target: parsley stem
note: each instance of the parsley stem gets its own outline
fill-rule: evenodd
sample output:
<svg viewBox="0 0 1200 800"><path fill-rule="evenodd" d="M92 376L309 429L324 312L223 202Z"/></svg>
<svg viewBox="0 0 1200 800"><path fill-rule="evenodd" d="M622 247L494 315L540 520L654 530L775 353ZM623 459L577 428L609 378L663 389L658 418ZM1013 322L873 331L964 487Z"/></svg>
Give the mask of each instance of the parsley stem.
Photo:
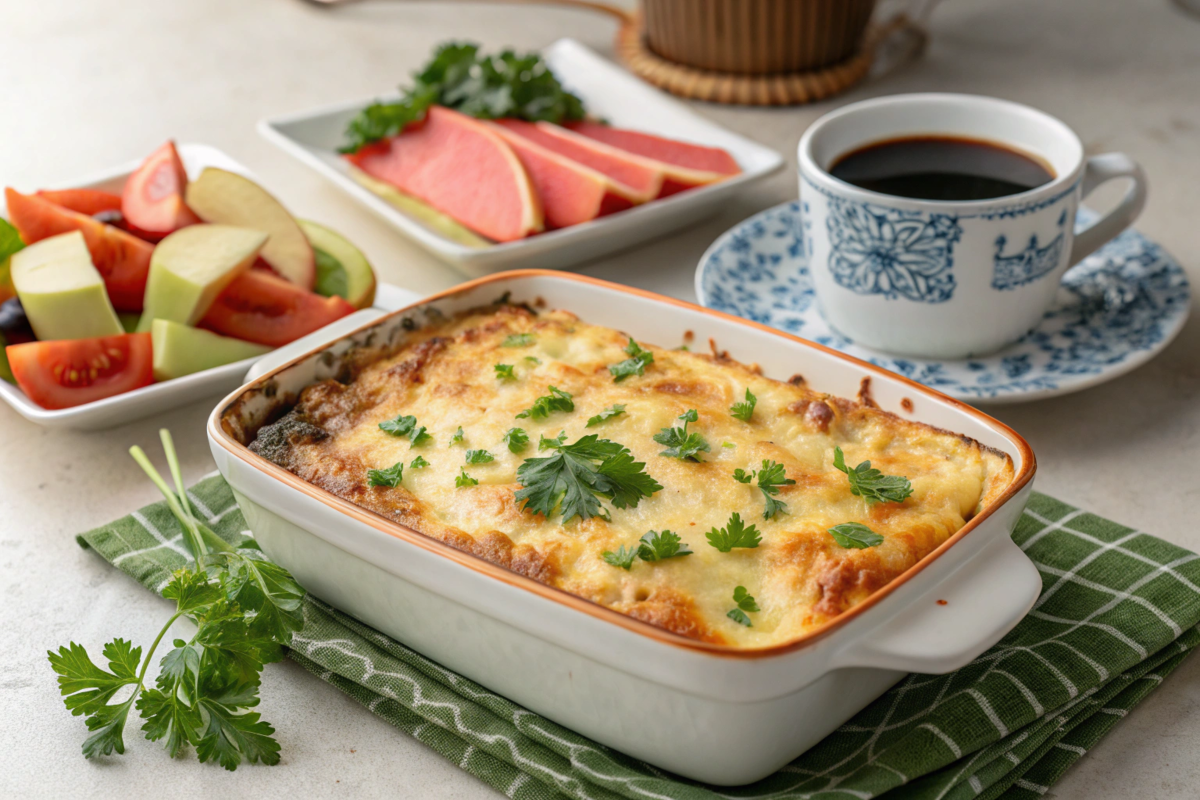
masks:
<svg viewBox="0 0 1200 800"><path fill-rule="evenodd" d="M149 649L139 672L137 680L137 685L135 689L135 694L142 688L144 688L144 677L157 647L171 626L185 612L179 611L172 616L161 630Z"/></svg>

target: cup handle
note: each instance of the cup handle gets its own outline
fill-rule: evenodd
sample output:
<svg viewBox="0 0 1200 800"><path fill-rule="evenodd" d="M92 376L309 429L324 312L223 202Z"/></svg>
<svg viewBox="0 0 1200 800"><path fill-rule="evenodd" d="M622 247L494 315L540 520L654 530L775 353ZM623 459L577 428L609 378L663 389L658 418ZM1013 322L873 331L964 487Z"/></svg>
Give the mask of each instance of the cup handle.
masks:
<svg viewBox="0 0 1200 800"><path fill-rule="evenodd" d="M1103 217L1075 236L1069 263L1073 266L1115 237L1137 218L1145 205L1147 184L1144 172L1134 160L1122 153L1108 153L1088 158L1082 180L1082 197L1086 197L1100 185L1110 180L1118 178L1132 178L1132 184L1116 207Z"/></svg>

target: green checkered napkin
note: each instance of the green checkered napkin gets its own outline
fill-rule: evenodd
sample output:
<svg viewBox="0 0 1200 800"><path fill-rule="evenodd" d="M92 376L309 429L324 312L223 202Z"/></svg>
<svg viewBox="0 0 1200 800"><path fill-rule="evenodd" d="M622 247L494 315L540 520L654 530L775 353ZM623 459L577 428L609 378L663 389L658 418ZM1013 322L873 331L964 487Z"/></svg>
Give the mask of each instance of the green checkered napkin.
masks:
<svg viewBox="0 0 1200 800"><path fill-rule="evenodd" d="M305 600L306 625L294 638L290 658L499 791L518 800L653 798L712 800L730 798L925 798L1023 797L1040 795L1173 670L1200 640L1200 556L1041 495L1034 496L1014 536L1041 571L1045 588L1033 611L1000 643L964 669L945 676L911 675L793 763L756 784L732 789L706 786L677 778L595 743L515 705L311 597ZM162 502L79 537L79 541L152 590L160 591L187 557L177 522ZM193 487L189 494L214 531L231 542L249 533L226 482L213 476Z"/></svg>

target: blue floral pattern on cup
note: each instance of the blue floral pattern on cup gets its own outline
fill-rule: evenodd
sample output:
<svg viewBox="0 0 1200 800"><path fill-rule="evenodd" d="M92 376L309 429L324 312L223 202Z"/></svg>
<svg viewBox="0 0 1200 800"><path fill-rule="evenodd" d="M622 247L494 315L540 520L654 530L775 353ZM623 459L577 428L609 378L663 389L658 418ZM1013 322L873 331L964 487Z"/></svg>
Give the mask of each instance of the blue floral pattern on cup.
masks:
<svg viewBox="0 0 1200 800"><path fill-rule="evenodd" d="M954 216L900 210L830 196L827 230L830 242L829 269L838 284L859 294L878 294L891 299L902 298L919 302L937 303L949 300L955 288L953 273L953 245L962 237L962 230Z"/></svg>
<svg viewBox="0 0 1200 800"><path fill-rule="evenodd" d="M1060 232L1046 245L1040 247L1037 235L1033 234L1025 248L1018 252L1006 254L1007 238L1003 233L997 237L995 244L996 251L994 257L992 287L999 290L1011 290L1033 282L1053 272L1059 264L1064 244L1064 234ZM1066 220L1066 210L1059 216L1057 224L1059 228L1064 227Z"/></svg>
<svg viewBox="0 0 1200 800"><path fill-rule="evenodd" d="M989 357L964 360L932 360L895 357L857 345L832 331L817 310L805 257L799 204L794 202L772 208L742 223L717 240L698 266L696 285L700 302L707 307L741 316L829 346L965 400L1012 402L1069 393L1122 374L1164 348L1184 324L1189 308L1190 288L1183 270L1166 251L1134 230L1128 230L1067 272L1057 299L1038 327L1022 340ZM1078 223L1090 221L1095 213L1080 209Z"/></svg>

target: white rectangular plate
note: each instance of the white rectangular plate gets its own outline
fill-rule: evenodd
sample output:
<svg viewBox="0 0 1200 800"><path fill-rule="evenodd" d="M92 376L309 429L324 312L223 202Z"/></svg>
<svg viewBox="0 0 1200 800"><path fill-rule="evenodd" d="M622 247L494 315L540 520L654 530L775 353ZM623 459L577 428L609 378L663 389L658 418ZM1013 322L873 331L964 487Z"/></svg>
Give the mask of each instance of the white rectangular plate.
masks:
<svg viewBox="0 0 1200 800"><path fill-rule="evenodd" d="M718 211L728 198L779 169L784 164L781 154L725 129L693 113L687 106L646 84L574 40L563 38L546 49L542 55L566 87L581 97L589 113L619 126L727 150L743 169L742 174L709 186L697 188L586 223L533 236L524 240L474 248L455 242L401 211L354 180L346 163L337 153L348 121L362 108L377 99L393 99L395 95L367 98L260 121L259 129L263 136L318 172L436 256L470 274L479 275L514 268L564 268L632 246L674 230Z"/></svg>
<svg viewBox="0 0 1200 800"><path fill-rule="evenodd" d="M0 379L0 397L25 418L45 427L84 430L96 430L118 426L181 406L202 398L226 394L241 385L247 372L257 359L251 358L149 386L102 400L67 409L49 410L36 405L16 386ZM219 150L204 144L189 143L177 146L190 179L195 178L205 167L212 166L253 177L247 169ZM120 193L126 179L140 164L133 163L86 177L61 188L90 188ZM375 307L387 311L403 307L417 300L420 296L398 287L382 284L378 287ZM0 216L6 216L5 204L0 196ZM23 187L27 189L53 187Z"/></svg>

